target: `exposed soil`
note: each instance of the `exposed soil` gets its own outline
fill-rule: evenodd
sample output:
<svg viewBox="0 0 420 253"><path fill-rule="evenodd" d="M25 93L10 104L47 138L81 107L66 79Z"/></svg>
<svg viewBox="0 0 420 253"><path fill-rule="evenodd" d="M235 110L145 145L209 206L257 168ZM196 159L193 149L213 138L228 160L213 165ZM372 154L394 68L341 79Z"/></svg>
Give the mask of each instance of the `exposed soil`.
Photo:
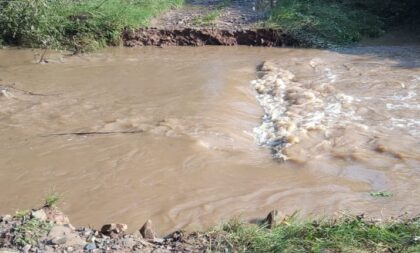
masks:
<svg viewBox="0 0 420 253"><path fill-rule="evenodd" d="M143 227L133 233L126 233L127 225L123 224L104 224L100 230L88 227L84 227L76 228L72 226L67 216L54 207L43 206L44 207L20 214L0 216L0 253L29 252L140 252L145 253L152 252L156 253L177 252L212 252L212 246L222 243L224 234L220 232L197 232L187 233L183 231L176 231L164 237L158 237L154 231L150 220L146 221ZM266 220L270 218L268 226L270 227L274 222L278 222L278 217L270 213Z"/></svg>
<svg viewBox="0 0 420 253"><path fill-rule="evenodd" d="M129 47L138 46L193 46L216 45L232 46L237 45L262 46L268 47L299 46L299 42L280 30L265 28L261 26L267 10L267 4L271 1L261 0L232 0L228 1L224 0L190 0L184 7L171 10L151 22L151 28L145 28L134 31L126 31L123 37L124 45Z"/></svg>
<svg viewBox="0 0 420 253"><path fill-rule="evenodd" d="M262 0L188 0L184 8L175 9L168 12L154 20L150 23L153 27L171 29L194 28L212 27L216 29L231 30L249 29L258 25L258 22L262 21L265 15L265 8L262 8ZM210 22L204 24L196 21L210 14L215 14L215 19Z"/></svg>
<svg viewBox="0 0 420 253"><path fill-rule="evenodd" d="M126 31L123 36L124 45L129 47L140 46L193 46L216 45L232 46L237 45L263 46L270 47L277 47L298 45L298 41L280 31L271 29L256 29L238 30L202 29L187 28L181 29L167 29L147 28L145 29L140 29L134 32Z"/></svg>

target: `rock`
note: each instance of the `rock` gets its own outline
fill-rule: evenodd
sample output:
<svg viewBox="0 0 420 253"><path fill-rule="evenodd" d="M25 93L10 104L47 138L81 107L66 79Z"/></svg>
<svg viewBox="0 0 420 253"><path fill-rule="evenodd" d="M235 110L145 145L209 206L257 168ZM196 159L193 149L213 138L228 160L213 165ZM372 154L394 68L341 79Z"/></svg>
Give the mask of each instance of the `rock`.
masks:
<svg viewBox="0 0 420 253"><path fill-rule="evenodd" d="M79 245L81 246L85 244L85 241L80 237L78 233L73 230L70 226L66 225L57 225L52 228L48 234L47 238L48 238L50 243L54 245L59 245L63 244L67 246L74 246Z"/></svg>
<svg viewBox="0 0 420 253"><path fill-rule="evenodd" d="M65 244L67 242L67 238L65 237L56 237L52 238L49 242L50 242L50 244L54 245L58 245Z"/></svg>
<svg viewBox="0 0 420 253"><path fill-rule="evenodd" d="M96 244L94 243L89 243L84 246L84 250L90 251L96 249Z"/></svg>
<svg viewBox="0 0 420 253"><path fill-rule="evenodd" d="M266 223L267 228L271 229L280 222L281 215L278 210L274 210L269 213L264 221L265 225Z"/></svg>
<svg viewBox="0 0 420 253"><path fill-rule="evenodd" d="M8 248L0 248L0 253L19 253L19 251L17 250L12 249Z"/></svg>
<svg viewBox="0 0 420 253"><path fill-rule="evenodd" d="M147 220L146 222L140 230L140 232L144 239L150 240L154 240L156 236L156 235L152 228L152 222L151 220Z"/></svg>
<svg viewBox="0 0 420 253"><path fill-rule="evenodd" d="M136 244L136 241L132 238L125 238L122 240L122 244L124 247L132 249Z"/></svg>
<svg viewBox="0 0 420 253"><path fill-rule="evenodd" d="M60 225L66 224L70 224L69 218L62 212L55 208L51 208L45 207L47 208L44 208L48 220Z"/></svg>
<svg viewBox="0 0 420 253"><path fill-rule="evenodd" d="M31 245L25 245L22 250L22 252L27 253L28 253L31 248Z"/></svg>
<svg viewBox="0 0 420 253"><path fill-rule="evenodd" d="M5 222L11 221L13 218L11 215L5 215L1 217L0 216L0 221Z"/></svg>
<svg viewBox="0 0 420 253"><path fill-rule="evenodd" d="M101 233L112 238L114 238L122 236L127 229L129 227L125 224L118 224L111 223L113 224L107 224L102 226L101 231Z"/></svg>
<svg viewBox="0 0 420 253"><path fill-rule="evenodd" d="M40 209L38 210L33 210L31 213L31 218L34 218L42 221L46 221L47 219L48 218L46 213L44 209Z"/></svg>

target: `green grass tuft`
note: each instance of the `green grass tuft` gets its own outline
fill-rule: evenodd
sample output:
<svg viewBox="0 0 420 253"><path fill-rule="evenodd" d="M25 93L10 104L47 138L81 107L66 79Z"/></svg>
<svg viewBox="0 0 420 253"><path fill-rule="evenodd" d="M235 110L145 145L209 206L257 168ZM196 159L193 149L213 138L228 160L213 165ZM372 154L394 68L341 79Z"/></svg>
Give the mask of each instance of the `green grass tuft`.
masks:
<svg viewBox="0 0 420 253"><path fill-rule="evenodd" d="M392 197L393 195L392 193L385 191L372 191L374 192L370 192L370 195L373 197Z"/></svg>
<svg viewBox="0 0 420 253"><path fill-rule="evenodd" d="M45 201L44 206L49 207L55 207L59 202L61 198L61 197L58 193L52 192L53 193L49 193L45 198Z"/></svg>
<svg viewBox="0 0 420 253"><path fill-rule="evenodd" d="M278 253L283 252L419 252L420 248L420 218L408 220L391 221L380 223L371 222L355 217L345 217L335 220L311 220L303 221L296 218L292 218L278 225L271 230L266 229L256 225L247 224L236 220L230 222L211 232L215 239L212 243L210 251L215 252L274 252Z"/></svg>
<svg viewBox="0 0 420 253"><path fill-rule="evenodd" d="M33 245L37 244L41 237L44 236L51 230L52 226L50 223L36 219L31 219L19 225L13 229L13 243L17 245L22 247L26 245Z"/></svg>

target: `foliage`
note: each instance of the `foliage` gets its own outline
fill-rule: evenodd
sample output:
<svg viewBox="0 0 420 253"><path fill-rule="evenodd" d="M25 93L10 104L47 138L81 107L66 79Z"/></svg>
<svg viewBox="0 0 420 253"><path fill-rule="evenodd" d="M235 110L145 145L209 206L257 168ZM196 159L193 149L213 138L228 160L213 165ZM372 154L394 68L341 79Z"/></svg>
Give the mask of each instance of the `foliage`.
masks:
<svg viewBox="0 0 420 253"><path fill-rule="evenodd" d="M159 13L169 8L182 4L184 0L65 0L8 0L0 2L0 40L8 44L23 46L50 48L66 48L78 51L90 50L108 45L118 45L122 30L126 28L138 28L146 25L150 19Z"/></svg>
<svg viewBox="0 0 420 253"><path fill-rule="evenodd" d="M380 223L369 222L357 217L345 217L335 220L322 220L300 221L296 218L292 218L283 222L271 230L266 229L256 225L246 224L237 220L232 221L211 232L217 240L212 242L211 250L215 252L274 252L278 253L283 252L419 252L420 248L420 218L408 220L391 221Z"/></svg>
<svg viewBox="0 0 420 253"><path fill-rule="evenodd" d="M57 205L61 198L61 196L57 193L53 192L49 194L48 194L45 199L45 202L44 206L49 207L53 207Z"/></svg>
<svg viewBox="0 0 420 253"><path fill-rule="evenodd" d="M272 11L268 20L270 26L278 27L290 34L300 41L305 46L318 46L322 47L350 43L361 39L363 35L372 36L380 35L383 31L383 24L379 18L365 10L352 8L334 1L310 0L281 0Z"/></svg>
<svg viewBox="0 0 420 253"><path fill-rule="evenodd" d="M37 243L41 237L50 231L52 227L52 224L34 218L27 221L17 226L13 231L14 236L13 239L14 244L19 245L17 246L33 245Z"/></svg>
<svg viewBox="0 0 420 253"><path fill-rule="evenodd" d="M17 210L15 213L14 217L18 219L19 219L23 218L29 214L29 210Z"/></svg>
<svg viewBox="0 0 420 253"><path fill-rule="evenodd" d="M420 21L420 17L416 12L420 7L420 1L416 0L282 0L277 2L277 5L271 11L267 22L269 26L278 27L293 36L300 41L303 46L314 46L323 47L346 44L360 40L364 36L372 37L380 35L389 27L401 25L419 26Z"/></svg>

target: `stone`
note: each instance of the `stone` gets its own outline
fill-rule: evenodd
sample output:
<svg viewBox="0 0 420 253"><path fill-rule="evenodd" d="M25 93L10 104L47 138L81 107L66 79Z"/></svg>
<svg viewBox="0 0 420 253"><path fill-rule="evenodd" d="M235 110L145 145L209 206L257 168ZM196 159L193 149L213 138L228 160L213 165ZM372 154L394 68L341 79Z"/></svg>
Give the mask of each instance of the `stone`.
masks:
<svg viewBox="0 0 420 253"><path fill-rule="evenodd" d="M96 249L96 244L94 243L89 243L84 246L84 250L90 251Z"/></svg>
<svg viewBox="0 0 420 253"><path fill-rule="evenodd" d="M273 228L282 221L284 220L285 216L277 210L272 210L267 216L265 220L264 219L264 224L266 224L267 228L271 229Z"/></svg>
<svg viewBox="0 0 420 253"><path fill-rule="evenodd" d="M156 236L156 235L152 228L152 222L151 220L147 220L145 224L144 224L140 230L140 232L144 239L150 240L154 240Z"/></svg>
<svg viewBox="0 0 420 253"><path fill-rule="evenodd" d="M0 248L0 253L19 253L19 251L17 250L12 249L8 248Z"/></svg>
<svg viewBox="0 0 420 253"><path fill-rule="evenodd" d="M60 225L66 224L70 224L69 218L62 212L55 208L44 208L48 220Z"/></svg>
<svg viewBox="0 0 420 253"><path fill-rule="evenodd" d="M113 224L107 224L102 226L101 231L101 233L112 238L120 237L120 236L124 235L124 233L128 228L129 227L125 224L118 224L111 223Z"/></svg>
<svg viewBox="0 0 420 253"><path fill-rule="evenodd" d="M41 209L37 210L33 210L31 213L31 217L42 221L46 221L47 219L48 218L46 213L44 209Z"/></svg>
<svg viewBox="0 0 420 253"><path fill-rule="evenodd" d="M81 238L77 232L76 232L70 227L66 225L57 225L53 227L52 227L47 237L48 238L50 243L54 245L59 245L64 244L67 246L74 246L79 245L81 246L85 244L85 241Z"/></svg>
<svg viewBox="0 0 420 253"><path fill-rule="evenodd" d="M31 247L31 245L26 245L22 248L22 252L27 253L30 251Z"/></svg>
<svg viewBox="0 0 420 253"><path fill-rule="evenodd" d="M67 238L65 237L55 237L50 240L50 244L57 245L65 244L67 242Z"/></svg>
<svg viewBox="0 0 420 253"><path fill-rule="evenodd" d="M277 223L278 215L278 211L276 210L274 210L270 212L267 216L265 220L265 222L267 226L267 228L272 229L275 225Z"/></svg>
<svg viewBox="0 0 420 253"><path fill-rule="evenodd" d="M0 216L0 221L4 222L8 222L12 220L14 218L10 215L5 215L1 217Z"/></svg>

